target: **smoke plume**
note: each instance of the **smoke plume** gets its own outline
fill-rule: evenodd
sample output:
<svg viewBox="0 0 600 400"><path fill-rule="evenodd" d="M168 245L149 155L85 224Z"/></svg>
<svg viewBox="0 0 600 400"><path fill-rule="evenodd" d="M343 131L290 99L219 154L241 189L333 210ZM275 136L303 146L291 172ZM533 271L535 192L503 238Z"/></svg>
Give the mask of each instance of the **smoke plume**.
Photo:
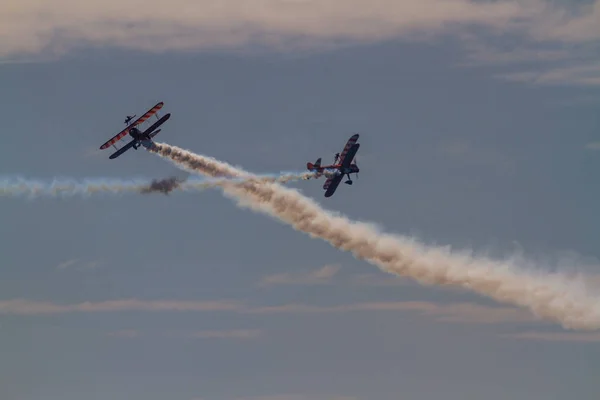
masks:
<svg viewBox="0 0 600 400"><path fill-rule="evenodd" d="M589 292L583 279L570 279L559 273L550 273L522 267L512 260L499 261L473 255L469 252L453 253L449 247L429 247L411 238L381 232L372 224L352 221L343 216L334 215L322 209L318 204L302 195L297 191L272 183L246 181L240 182L230 181L221 186L225 193L237 199L239 205L270 215L313 237L325 240L338 249L349 251L356 257L375 265L385 272L414 279L422 284L460 287L504 303L526 308L539 317L560 323L564 328L587 330L600 329L600 296ZM168 158L184 169L214 177L249 177L249 173L217 160L192 153L180 148L157 142L149 151Z"/></svg>
<svg viewBox="0 0 600 400"><path fill-rule="evenodd" d="M153 180L148 186L141 189L139 193L147 194L157 192L161 192L167 194L176 189L180 188L185 179L176 177L169 177L171 178L162 179L158 180L158 179Z"/></svg>
<svg viewBox="0 0 600 400"><path fill-rule="evenodd" d="M0 180L0 196L5 197L9 196L14 197L26 196L31 198L40 197L46 197L89 196L101 193L119 194L132 193L145 193L164 192L172 190L182 182L177 178L170 178L150 181L141 179L117 179L97 178L78 180L66 178L61 178L50 180L40 180L20 178L5 178Z"/></svg>
<svg viewBox="0 0 600 400"><path fill-rule="evenodd" d="M117 194L136 193L141 194L162 193L167 194L175 190L194 191L199 191L211 188L221 187L229 182L238 183L249 181L257 183L264 182L276 182L285 183L293 180L306 179L306 173L290 173L285 175L273 176L269 175L234 178L208 179L192 179L173 177L158 180L130 179L86 179L79 181L72 179L55 179L51 181L47 181L17 178L8 178L0 179L0 197L27 197L31 198L46 197L66 197L79 196L88 197L99 193Z"/></svg>

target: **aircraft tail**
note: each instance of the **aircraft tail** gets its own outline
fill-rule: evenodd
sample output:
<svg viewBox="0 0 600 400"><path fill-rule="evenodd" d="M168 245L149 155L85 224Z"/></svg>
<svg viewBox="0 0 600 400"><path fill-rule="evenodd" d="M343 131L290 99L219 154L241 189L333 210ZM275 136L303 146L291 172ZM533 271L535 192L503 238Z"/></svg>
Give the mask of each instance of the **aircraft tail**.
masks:
<svg viewBox="0 0 600 400"><path fill-rule="evenodd" d="M318 158L314 164L309 162L308 164L307 162L307 169L310 170L317 168L320 168L321 164L321 158Z"/></svg>
<svg viewBox="0 0 600 400"><path fill-rule="evenodd" d="M149 134L149 137L152 138L158 134L161 130L162 129L159 129Z"/></svg>
<svg viewBox="0 0 600 400"><path fill-rule="evenodd" d="M149 140L143 140L141 141L141 145L147 149L150 150L154 149L155 145L154 143L151 139Z"/></svg>

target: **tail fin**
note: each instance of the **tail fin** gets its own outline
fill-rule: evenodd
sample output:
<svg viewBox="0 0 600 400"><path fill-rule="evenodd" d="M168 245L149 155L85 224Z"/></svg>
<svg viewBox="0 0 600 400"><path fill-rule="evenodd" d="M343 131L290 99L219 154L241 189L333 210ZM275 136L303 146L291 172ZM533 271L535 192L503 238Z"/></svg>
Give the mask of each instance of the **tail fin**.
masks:
<svg viewBox="0 0 600 400"><path fill-rule="evenodd" d="M315 168L320 168L321 164L321 158L318 158L314 164L309 162L308 164L307 162L307 169L310 170L314 169Z"/></svg>
<svg viewBox="0 0 600 400"><path fill-rule="evenodd" d="M161 130L162 129L159 129L149 134L149 137L152 138L158 134Z"/></svg>

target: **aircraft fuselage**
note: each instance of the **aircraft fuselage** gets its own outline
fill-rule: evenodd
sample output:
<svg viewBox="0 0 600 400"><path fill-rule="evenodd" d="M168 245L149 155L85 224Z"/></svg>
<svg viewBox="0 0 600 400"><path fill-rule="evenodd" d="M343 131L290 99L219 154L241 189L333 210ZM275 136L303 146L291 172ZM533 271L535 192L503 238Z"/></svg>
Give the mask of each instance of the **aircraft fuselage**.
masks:
<svg viewBox="0 0 600 400"><path fill-rule="evenodd" d="M352 164L348 167L344 167L340 165L333 165L321 167L316 168L311 166L308 167L309 171L327 175L336 174L346 175L349 174L357 173L361 170L359 168L356 164Z"/></svg>
<svg viewBox="0 0 600 400"><path fill-rule="evenodd" d="M339 169L342 174L347 175L345 174L357 173L360 171L359 167L355 164L351 164L350 166L346 168L342 167Z"/></svg>
<svg viewBox="0 0 600 400"><path fill-rule="evenodd" d="M135 127L134 127L129 130L129 135L138 142L133 145L134 149L138 149L140 145L139 141L140 142L151 140L151 138L147 135L143 135L141 131Z"/></svg>
<svg viewBox="0 0 600 400"><path fill-rule="evenodd" d="M135 127L134 127L129 130L129 135L133 138L139 141L145 140L149 140L150 138L146 135L142 135L142 132L138 129Z"/></svg>

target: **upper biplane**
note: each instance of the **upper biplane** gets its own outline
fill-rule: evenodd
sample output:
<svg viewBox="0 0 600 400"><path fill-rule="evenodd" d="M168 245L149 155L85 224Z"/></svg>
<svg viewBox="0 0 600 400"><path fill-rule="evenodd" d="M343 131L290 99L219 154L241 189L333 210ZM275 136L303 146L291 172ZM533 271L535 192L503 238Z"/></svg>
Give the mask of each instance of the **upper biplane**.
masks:
<svg viewBox="0 0 600 400"><path fill-rule="evenodd" d="M135 116L127 116L125 123L127 127L110 139L99 148L103 150L107 148L113 146L117 151L109 156L111 160L121 155L132 147L137 150L140 146L149 147L153 144L152 138L158 134L162 129L157 129L170 118L171 114L168 113L159 119L158 112L163 106L164 102L159 102L140 117L130 124L129 123ZM152 115L156 115L157 121L145 130L141 131L139 126L148 120ZM132 140L119 149L114 145L119 141L129 134L132 138Z"/></svg>
<svg viewBox="0 0 600 400"><path fill-rule="evenodd" d="M341 154L337 153L335 156L334 164L322 166L320 157L315 163L307 163L307 169L312 172L315 172L317 178L323 175L327 177L322 189L326 190L325 197L331 197L336 190L344 175L348 175L348 180L344 182L351 186L353 182L350 177L350 173L355 173L357 177L360 170L354 159L360 145L357 141L360 135L355 133L347 142Z"/></svg>

